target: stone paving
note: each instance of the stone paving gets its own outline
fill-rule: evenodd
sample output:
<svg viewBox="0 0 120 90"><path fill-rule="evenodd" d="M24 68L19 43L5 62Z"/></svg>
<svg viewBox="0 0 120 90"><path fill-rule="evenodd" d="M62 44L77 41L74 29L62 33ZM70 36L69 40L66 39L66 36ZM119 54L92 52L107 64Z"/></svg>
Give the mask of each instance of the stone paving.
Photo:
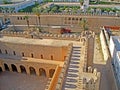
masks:
<svg viewBox="0 0 120 90"><path fill-rule="evenodd" d="M41 76L32 75L28 75L20 73L15 72L11 72L5 71L6 72L1 72L0 75L0 90L45 90L45 87L47 83L48 80L49 79L43 76L39 77Z"/></svg>
<svg viewBox="0 0 120 90"><path fill-rule="evenodd" d="M99 38L96 36L95 41L94 54L94 62L93 60L94 65L93 66L98 69L98 70L101 74L101 79L100 86L100 90L111 90L109 86L110 86L110 84L107 76L106 65L105 67L106 63L103 59L102 52L100 46Z"/></svg>

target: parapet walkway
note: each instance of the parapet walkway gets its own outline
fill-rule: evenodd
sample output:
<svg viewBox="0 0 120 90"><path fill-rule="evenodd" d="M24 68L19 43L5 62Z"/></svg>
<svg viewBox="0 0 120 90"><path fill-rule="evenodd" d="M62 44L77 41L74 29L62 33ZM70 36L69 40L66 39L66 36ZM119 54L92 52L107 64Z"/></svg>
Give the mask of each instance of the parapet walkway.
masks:
<svg viewBox="0 0 120 90"><path fill-rule="evenodd" d="M64 85L62 90L73 90L77 89L77 85L79 78L79 70L80 56L81 52L80 54L81 48L80 46L73 46L73 49L71 57L70 62L68 69L68 72L65 79Z"/></svg>

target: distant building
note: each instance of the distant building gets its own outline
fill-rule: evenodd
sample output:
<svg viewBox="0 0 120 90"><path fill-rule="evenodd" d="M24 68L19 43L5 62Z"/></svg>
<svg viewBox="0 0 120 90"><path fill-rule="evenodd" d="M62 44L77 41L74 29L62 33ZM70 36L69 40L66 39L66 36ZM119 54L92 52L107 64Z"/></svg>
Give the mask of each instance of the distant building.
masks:
<svg viewBox="0 0 120 90"><path fill-rule="evenodd" d="M20 0L19 1L19 3L14 2L16 3L13 2L13 4L4 4L0 5L0 6L2 9L2 13L9 13L18 12L19 10L27 7L35 4L35 1L38 1L40 3L44 0L25 0L27 1L23 0L25 1L21 0L21 3ZM18 1L17 0L17 2L18 2Z"/></svg>
<svg viewBox="0 0 120 90"><path fill-rule="evenodd" d="M53 2L79 2L79 0L53 0Z"/></svg>
<svg viewBox="0 0 120 90"><path fill-rule="evenodd" d="M115 74L120 85L120 36L112 36L110 39L109 49L110 49L111 56L113 60L113 62L112 62L115 70Z"/></svg>

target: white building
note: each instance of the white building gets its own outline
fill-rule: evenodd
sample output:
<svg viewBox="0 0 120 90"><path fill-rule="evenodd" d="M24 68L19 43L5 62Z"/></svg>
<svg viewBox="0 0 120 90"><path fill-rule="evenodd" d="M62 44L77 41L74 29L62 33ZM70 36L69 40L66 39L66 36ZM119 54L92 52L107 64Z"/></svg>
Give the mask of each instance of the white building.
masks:
<svg viewBox="0 0 120 90"><path fill-rule="evenodd" d="M113 63L112 61L114 68L115 72L115 76L116 76L119 83L120 85L120 36L111 36L110 38L110 42L109 47L112 59Z"/></svg>
<svg viewBox="0 0 120 90"><path fill-rule="evenodd" d="M35 1L38 1L40 3L44 0L24 0L26 1L22 1L18 3L10 4L4 4L0 5L1 8L2 6L2 12L5 13L18 12L19 10L27 7L35 4Z"/></svg>

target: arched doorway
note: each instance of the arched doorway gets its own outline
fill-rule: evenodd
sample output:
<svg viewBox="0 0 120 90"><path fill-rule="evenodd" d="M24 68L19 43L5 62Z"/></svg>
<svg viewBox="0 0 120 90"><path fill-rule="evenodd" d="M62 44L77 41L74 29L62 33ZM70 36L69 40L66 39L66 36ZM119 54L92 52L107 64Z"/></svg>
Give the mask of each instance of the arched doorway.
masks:
<svg viewBox="0 0 120 90"><path fill-rule="evenodd" d="M5 70L8 71L9 71L9 68L7 64L4 64Z"/></svg>
<svg viewBox="0 0 120 90"><path fill-rule="evenodd" d="M50 69L49 72L50 78L52 78L54 74L55 70L56 69Z"/></svg>
<svg viewBox="0 0 120 90"><path fill-rule="evenodd" d="M44 69L42 68L39 69L40 75L41 76L45 76L46 78L46 73Z"/></svg>
<svg viewBox="0 0 120 90"><path fill-rule="evenodd" d="M15 65L13 64L11 64L12 70L13 72L17 72L17 69Z"/></svg>
<svg viewBox="0 0 120 90"><path fill-rule="evenodd" d="M29 68L30 72L31 75L36 75L36 72L34 68L32 67Z"/></svg>
<svg viewBox="0 0 120 90"><path fill-rule="evenodd" d="M0 66L0 72L2 72L2 68Z"/></svg>
<svg viewBox="0 0 120 90"><path fill-rule="evenodd" d="M26 71L25 67L21 65L20 67L21 71L21 73L26 73Z"/></svg>

